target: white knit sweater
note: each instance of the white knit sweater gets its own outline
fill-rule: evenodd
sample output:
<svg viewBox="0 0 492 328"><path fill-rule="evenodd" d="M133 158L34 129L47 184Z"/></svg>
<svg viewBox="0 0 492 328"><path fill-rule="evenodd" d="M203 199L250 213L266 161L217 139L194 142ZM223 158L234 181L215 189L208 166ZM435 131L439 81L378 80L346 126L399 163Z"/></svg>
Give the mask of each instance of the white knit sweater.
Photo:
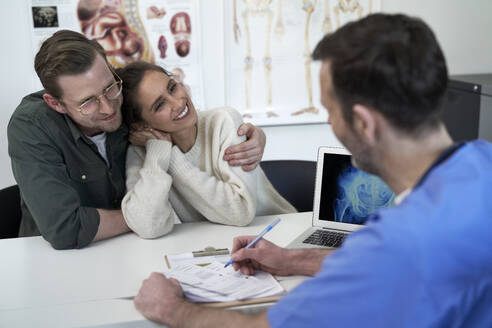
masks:
<svg viewBox="0 0 492 328"><path fill-rule="evenodd" d="M148 140L145 147L130 146L127 153L126 170L127 193L122 202L123 215L128 226L142 238L154 238L169 233L175 223L201 221L207 220L212 222L230 225L243 226L249 224L256 215L268 215L295 212L295 208L286 201L273 187L259 167L252 171L245 172L239 167L233 167L223 160L224 151L227 147L241 143L246 138L237 136L237 131L242 122L241 115L230 107L198 112L197 137L194 146L184 155L178 147L165 140Z"/></svg>

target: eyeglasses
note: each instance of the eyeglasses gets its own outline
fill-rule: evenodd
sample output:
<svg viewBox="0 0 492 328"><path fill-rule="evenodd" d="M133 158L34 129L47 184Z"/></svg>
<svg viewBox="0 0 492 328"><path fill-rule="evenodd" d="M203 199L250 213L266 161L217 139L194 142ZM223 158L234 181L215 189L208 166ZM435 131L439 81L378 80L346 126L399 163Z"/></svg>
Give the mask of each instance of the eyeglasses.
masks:
<svg viewBox="0 0 492 328"><path fill-rule="evenodd" d="M101 95L92 97L87 100L78 106L78 111L83 115L89 115L99 110L101 101L101 97L105 97L108 100L114 100L118 98L121 93L122 89L122 80L116 74L114 75L119 79L105 89L103 91Z"/></svg>

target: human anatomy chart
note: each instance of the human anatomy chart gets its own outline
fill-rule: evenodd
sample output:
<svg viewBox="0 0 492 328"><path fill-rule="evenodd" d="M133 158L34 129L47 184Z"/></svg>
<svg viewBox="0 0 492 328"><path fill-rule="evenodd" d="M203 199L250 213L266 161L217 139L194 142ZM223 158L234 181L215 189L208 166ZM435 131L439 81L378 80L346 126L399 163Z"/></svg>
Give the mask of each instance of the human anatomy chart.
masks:
<svg viewBox="0 0 492 328"><path fill-rule="evenodd" d="M360 18L380 9L380 0L231 0L225 2L224 11L225 25L226 93L226 103L240 111L245 120L260 125L292 124L326 122L327 114L320 104L318 71L320 64L311 60L311 51L324 34L332 32L347 22Z"/></svg>
<svg viewBox="0 0 492 328"><path fill-rule="evenodd" d="M177 72L177 78L193 91L193 101L201 108L204 104L202 76L200 61L201 38L199 16L199 0L39 0L29 0L30 11L32 12L33 42L34 53L38 49L41 42L59 29L69 29L81 32L89 38L97 41L104 48L110 62L114 67L120 67L130 62L138 60L145 60L162 66L172 72Z"/></svg>

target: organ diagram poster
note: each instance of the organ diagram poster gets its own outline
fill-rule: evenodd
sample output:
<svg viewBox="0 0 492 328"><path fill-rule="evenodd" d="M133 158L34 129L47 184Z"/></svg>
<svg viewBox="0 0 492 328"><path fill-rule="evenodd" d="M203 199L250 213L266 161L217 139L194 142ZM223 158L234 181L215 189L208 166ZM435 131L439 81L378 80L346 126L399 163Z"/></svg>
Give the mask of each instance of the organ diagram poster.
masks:
<svg viewBox="0 0 492 328"><path fill-rule="evenodd" d="M347 22L363 17L370 13L380 10L381 5L380 0L227 0L224 7L224 28L226 69L226 104L238 109L246 120L258 125L297 124L327 122L327 112L320 104L319 83L319 71L320 63L310 61L311 53L318 41L327 33L332 32Z"/></svg>
<svg viewBox="0 0 492 328"><path fill-rule="evenodd" d="M202 74L200 62L200 43L199 0L28 0L32 21L32 36L34 53L38 50L41 43L59 29L69 29L81 32L89 38L98 41L105 50L111 64L116 67L120 67L132 61L143 60L160 65L172 73L175 79L184 84L198 108L203 108L204 102Z"/></svg>

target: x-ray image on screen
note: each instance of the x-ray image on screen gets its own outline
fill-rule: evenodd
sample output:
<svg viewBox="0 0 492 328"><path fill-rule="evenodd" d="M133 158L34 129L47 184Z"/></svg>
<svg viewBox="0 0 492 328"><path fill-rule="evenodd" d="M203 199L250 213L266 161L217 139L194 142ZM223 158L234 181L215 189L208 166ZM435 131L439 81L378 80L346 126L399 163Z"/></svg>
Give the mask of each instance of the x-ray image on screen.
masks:
<svg viewBox="0 0 492 328"><path fill-rule="evenodd" d="M379 178L373 175L368 174L352 166L349 155L324 154L322 189L322 196L320 204L320 219L325 219L340 222L355 224L363 224L369 215L379 209L385 207L389 207L393 205L395 196L389 187Z"/></svg>

